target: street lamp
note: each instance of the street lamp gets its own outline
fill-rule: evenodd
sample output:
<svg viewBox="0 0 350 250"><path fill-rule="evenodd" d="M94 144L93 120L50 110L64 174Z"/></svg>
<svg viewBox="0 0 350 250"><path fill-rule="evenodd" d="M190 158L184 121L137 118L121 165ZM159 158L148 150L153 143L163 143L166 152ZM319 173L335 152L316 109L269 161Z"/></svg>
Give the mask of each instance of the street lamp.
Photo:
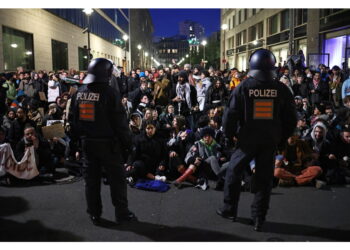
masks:
<svg viewBox="0 0 350 250"><path fill-rule="evenodd" d="M122 37L122 38L124 41L125 45L124 49L125 53L124 62L123 68L124 66L124 72L126 72L127 60L126 51L127 41L129 38L130 37L126 34L125 33Z"/></svg>
<svg viewBox="0 0 350 250"><path fill-rule="evenodd" d="M138 46L137 44L137 48L139 51L139 57L140 63L140 67L142 67L142 56L140 52L142 48L143 47L139 44Z"/></svg>
<svg viewBox="0 0 350 250"><path fill-rule="evenodd" d="M227 28L228 30L228 25L226 24L222 24L221 28L223 31L224 36L223 39L223 53L224 51L223 60L222 59L224 66L223 70L224 69L225 69L226 60L225 57L226 53L225 48L225 42L226 44L225 35Z"/></svg>
<svg viewBox="0 0 350 250"><path fill-rule="evenodd" d="M90 17L93 12L93 9L91 8L87 8L83 9L83 11L86 15L87 17L87 28L84 30L87 31L88 37L88 62L89 64L91 59L90 54L91 54L90 51L91 50L90 45Z"/></svg>
<svg viewBox="0 0 350 250"><path fill-rule="evenodd" d="M206 39L205 41L204 39L201 44L203 45L203 56L204 68L205 70L205 47L207 43Z"/></svg>

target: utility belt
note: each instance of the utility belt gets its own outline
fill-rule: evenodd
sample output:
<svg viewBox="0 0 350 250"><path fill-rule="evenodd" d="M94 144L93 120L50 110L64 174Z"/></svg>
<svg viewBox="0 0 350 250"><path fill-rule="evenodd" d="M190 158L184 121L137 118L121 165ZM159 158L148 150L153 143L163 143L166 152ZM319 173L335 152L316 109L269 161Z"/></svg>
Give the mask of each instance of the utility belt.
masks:
<svg viewBox="0 0 350 250"><path fill-rule="evenodd" d="M85 136L81 136L80 139L81 139L83 143L101 143L108 144L111 146L112 152L116 153L120 153L121 152L121 148L119 139L117 137L105 138L89 138Z"/></svg>

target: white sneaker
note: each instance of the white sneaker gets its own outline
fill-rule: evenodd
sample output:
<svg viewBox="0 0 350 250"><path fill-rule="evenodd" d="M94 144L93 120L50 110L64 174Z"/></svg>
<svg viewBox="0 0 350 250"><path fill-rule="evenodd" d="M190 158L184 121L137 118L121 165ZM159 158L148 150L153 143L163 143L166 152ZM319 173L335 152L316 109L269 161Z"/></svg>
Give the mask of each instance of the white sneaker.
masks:
<svg viewBox="0 0 350 250"><path fill-rule="evenodd" d="M126 180L126 182L130 185L134 185L135 183L134 179L132 178L134 177L129 176L131 177L127 177Z"/></svg>
<svg viewBox="0 0 350 250"><path fill-rule="evenodd" d="M155 178L155 180L162 181L162 182L166 182L166 176L162 176L156 175Z"/></svg>
<svg viewBox="0 0 350 250"><path fill-rule="evenodd" d="M205 191L206 190L209 188L208 180L205 178L201 178L198 182L198 184L194 187L199 188Z"/></svg>
<svg viewBox="0 0 350 250"><path fill-rule="evenodd" d="M319 180L316 180L316 188L318 189L322 189L326 187L327 183L323 181Z"/></svg>

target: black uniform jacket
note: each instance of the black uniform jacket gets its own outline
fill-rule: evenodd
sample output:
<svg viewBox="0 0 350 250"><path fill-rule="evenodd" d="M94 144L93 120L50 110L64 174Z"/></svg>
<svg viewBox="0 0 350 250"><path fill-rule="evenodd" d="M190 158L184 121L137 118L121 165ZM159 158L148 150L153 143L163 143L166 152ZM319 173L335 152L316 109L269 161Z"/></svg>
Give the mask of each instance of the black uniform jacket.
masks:
<svg viewBox="0 0 350 250"><path fill-rule="evenodd" d="M267 82L262 82L250 77L245 80L232 92L225 110L223 120L224 133L231 139L235 135L238 139L238 143L248 145L253 144L268 145L275 146L285 141L293 132L296 126L296 111L293 96L288 88L284 84L274 80Z"/></svg>
<svg viewBox="0 0 350 250"><path fill-rule="evenodd" d="M125 109L122 106L120 94L113 88L106 83L94 83L82 86L72 97L71 114L72 134L89 139L98 139L115 140L119 141L124 149L131 149L131 134L128 126Z"/></svg>

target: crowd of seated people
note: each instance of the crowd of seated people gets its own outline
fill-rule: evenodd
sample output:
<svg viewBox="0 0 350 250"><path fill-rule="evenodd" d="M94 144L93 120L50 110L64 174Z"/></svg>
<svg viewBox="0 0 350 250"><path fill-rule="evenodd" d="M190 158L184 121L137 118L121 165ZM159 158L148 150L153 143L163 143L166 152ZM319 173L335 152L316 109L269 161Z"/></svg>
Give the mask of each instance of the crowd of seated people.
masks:
<svg viewBox="0 0 350 250"><path fill-rule="evenodd" d="M154 67L142 71L138 67L126 75L123 71L117 78L117 87L122 96L122 102L129 121L129 128L132 133L133 151L123 157L127 180L133 186L140 178L167 182L172 180L179 189L186 183L204 190L208 189L210 179L216 182L215 189L222 189L225 178L225 171L229 163L230 157L235 148L236 138L226 138L221 126L224 109L231 92L248 77L247 73L234 68L222 71L211 68L207 70L199 65L192 66L186 63L182 70L177 64L172 67ZM287 65L277 67L276 71L279 81L287 86L294 96L298 119L293 136L277 150L275 165L276 184L282 186L315 185L320 188L326 185L350 183L350 82L346 70L342 70L336 65L330 69L321 63L315 71L304 67L289 69ZM86 74L74 70L53 72L39 71L24 71L22 67L18 67L17 72L8 72L0 74L0 144L9 143L19 162L27 146L34 146L38 169L43 176L54 176L56 168L65 166L66 163L79 160L80 152L78 138L71 134L69 121L70 99L80 86ZM44 138L42 128L51 125L53 121L62 123L65 131L65 137ZM254 168L247 167L247 175L254 175Z"/></svg>

